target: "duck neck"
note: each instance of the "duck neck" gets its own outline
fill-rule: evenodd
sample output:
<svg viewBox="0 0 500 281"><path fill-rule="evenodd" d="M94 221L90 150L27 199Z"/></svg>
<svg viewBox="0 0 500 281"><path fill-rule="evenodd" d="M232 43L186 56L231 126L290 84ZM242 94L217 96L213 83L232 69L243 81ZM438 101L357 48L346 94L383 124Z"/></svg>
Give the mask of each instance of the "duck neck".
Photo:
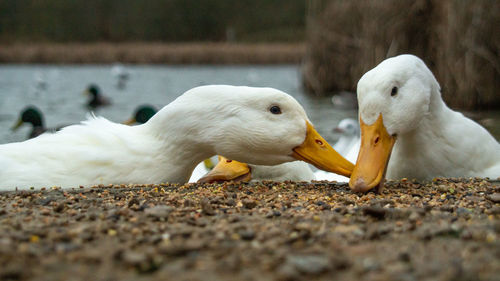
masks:
<svg viewBox="0 0 500 281"><path fill-rule="evenodd" d="M351 147L353 145L353 141L355 138L354 136L350 135L342 135L336 143L335 142L334 148L335 150L343 155L348 152L348 151Z"/></svg>
<svg viewBox="0 0 500 281"><path fill-rule="evenodd" d="M415 129L398 136L398 140L394 147L396 154L409 155L416 161L419 159L427 159L435 157L446 157L443 153L447 153L438 147L442 147L434 144L438 143L450 143L449 137L448 122L455 118L455 112L448 108L441 98L439 90L433 92L430 99L429 110L427 114L422 119Z"/></svg>
<svg viewBox="0 0 500 281"><path fill-rule="evenodd" d="M173 103L171 103L156 114L147 122L140 126L147 130L147 134L151 136L158 145L158 154L163 155L168 155L168 159L163 157L165 163L158 164L168 166L171 182L186 182L189 178L192 172L198 163L214 155L215 153L212 145L205 135L204 131L206 119L198 119L187 111Z"/></svg>
<svg viewBox="0 0 500 281"><path fill-rule="evenodd" d="M33 128L42 128L43 130L44 126L43 119L39 116L29 121L32 124Z"/></svg>

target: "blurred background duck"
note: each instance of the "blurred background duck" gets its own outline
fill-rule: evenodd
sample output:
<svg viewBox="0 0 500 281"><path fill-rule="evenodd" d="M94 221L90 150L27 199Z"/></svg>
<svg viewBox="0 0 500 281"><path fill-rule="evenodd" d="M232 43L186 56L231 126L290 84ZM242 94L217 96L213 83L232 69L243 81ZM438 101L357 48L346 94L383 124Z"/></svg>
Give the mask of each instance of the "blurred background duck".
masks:
<svg viewBox="0 0 500 281"><path fill-rule="evenodd" d="M355 162L359 151L360 141L360 127L358 121L354 119L350 118L345 118L339 122L338 126L333 129L334 132L340 134L340 136L338 140L333 147L338 152L347 159L352 162Z"/></svg>
<svg viewBox="0 0 500 281"><path fill-rule="evenodd" d="M11 129L15 131L21 127L25 123L31 124L32 128L27 138L33 138L38 136L44 133L47 129L45 128L43 116L40 110L34 106L28 106L21 111L18 121L14 125Z"/></svg>
<svg viewBox="0 0 500 281"><path fill-rule="evenodd" d="M358 105L357 98L355 93L344 91L340 91L342 92L337 93L331 97L331 101L334 108L342 110L357 109Z"/></svg>
<svg viewBox="0 0 500 281"><path fill-rule="evenodd" d="M139 105L135 110L132 117L123 123L128 125L132 125L136 123L143 124L145 123L152 117L157 113L157 111L155 107L151 105Z"/></svg>
<svg viewBox="0 0 500 281"><path fill-rule="evenodd" d="M90 84L84 93L90 96L91 97L87 104L88 107L94 109L103 106L107 106L111 104L111 103L110 99L104 96L101 91L99 87L95 84Z"/></svg>
<svg viewBox="0 0 500 281"><path fill-rule="evenodd" d="M112 67L111 72L112 76L115 77L116 81L116 85L117 89L122 90L126 88L126 84L127 82L130 78L130 72L121 64L116 64Z"/></svg>
<svg viewBox="0 0 500 281"><path fill-rule="evenodd" d="M40 72L36 72L34 75L34 86L35 90L40 91L46 90L48 86L48 82L44 74Z"/></svg>
<svg viewBox="0 0 500 281"><path fill-rule="evenodd" d="M54 128L46 128L43 115L41 111L37 107L33 106L28 106L21 111L20 116L18 120L11 129L14 131L18 130L23 124L28 123L32 125L32 128L27 138L28 139L34 138L46 132L52 133L58 131L66 125L59 126Z"/></svg>
<svg viewBox="0 0 500 281"><path fill-rule="evenodd" d="M273 165L298 160L306 161L319 168L346 175L350 174L354 165L343 158L319 135L310 122L303 108L294 98L283 92L270 88L239 87L222 85L212 85L191 89L163 108L146 123L135 126L114 123L102 118L92 118L78 125L69 126L54 134L44 134L28 141L0 145L0 189L5 190L59 186L65 188L103 184L160 183L164 182L179 183L187 182L197 164L213 155L225 155L245 162L263 165Z"/></svg>

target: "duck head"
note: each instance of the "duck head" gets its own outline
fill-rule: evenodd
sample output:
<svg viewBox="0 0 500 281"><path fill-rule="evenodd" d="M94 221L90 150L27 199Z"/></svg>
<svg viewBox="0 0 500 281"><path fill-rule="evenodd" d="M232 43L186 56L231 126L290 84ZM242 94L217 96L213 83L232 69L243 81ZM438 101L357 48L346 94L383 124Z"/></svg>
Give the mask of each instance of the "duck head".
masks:
<svg viewBox="0 0 500 281"><path fill-rule="evenodd" d="M398 135L403 135L416 129L423 118L430 113L431 101L436 94L440 100L439 85L432 73L418 57L411 55L401 55L383 61L377 66L363 75L358 83L357 91L359 106L359 118L361 133L361 145L356 164L350 179L349 185L353 191L364 192L376 187L382 187L391 153Z"/></svg>
<svg viewBox="0 0 500 281"><path fill-rule="evenodd" d="M182 108L182 112L168 111L175 115L175 122L170 121L170 126L176 126L189 127L187 133L191 136L197 135L198 140L198 146L210 151L214 154L204 155L200 161L212 155L220 155L237 161L259 165L274 165L297 160L305 161L323 170L349 176L354 166L333 149L314 128L301 105L289 95L281 91L271 88L240 87L221 85L212 85L195 88L185 93L167 107ZM145 125L163 117L163 110L151 118ZM188 109L190 114L185 114Z"/></svg>
<svg viewBox="0 0 500 281"><path fill-rule="evenodd" d="M157 111L153 106L146 105L142 105L137 108L132 118L124 122L124 124L131 125L135 123L139 123L142 124L147 122Z"/></svg>
<svg viewBox="0 0 500 281"><path fill-rule="evenodd" d="M38 127L43 128L43 119L40 110L33 106L30 106L26 108L21 112L20 117L16 123L12 128L13 131L15 131L25 123L31 123L34 127Z"/></svg>
<svg viewBox="0 0 500 281"><path fill-rule="evenodd" d="M91 95L94 99L98 96L100 95L100 88L95 84L90 84L85 92L86 94Z"/></svg>

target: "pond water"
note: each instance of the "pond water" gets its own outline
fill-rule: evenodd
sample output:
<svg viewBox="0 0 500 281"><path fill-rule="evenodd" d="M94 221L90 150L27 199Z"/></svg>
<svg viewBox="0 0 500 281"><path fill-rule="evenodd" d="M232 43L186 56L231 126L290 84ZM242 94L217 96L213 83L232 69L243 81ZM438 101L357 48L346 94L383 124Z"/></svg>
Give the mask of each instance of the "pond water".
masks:
<svg viewBox="0 0 500 281"><path fill-rule="evenodd" d="M334 109L329 97L315 97L306 94L301 87L299 67L295 65L255 66L173 66L141 65L125 66L131 75L124 89L117 88L117 78L111 74L112 65L0 65L0 143L4 143L25 140L31 128L26 125L14 132L10 130L19 116L19 112L27 105L35 105L43 112L46 127L77 123L87 118L88 111L85 105L88 97L82 94L86 87L91 83L99 85L103 93L113 100L111 106L99 109L94 113L116 122L121 122L130 118L136 107L142 104L150 104L160 108L169 103L188 89L205 84L224 84L273 87L286 92L295 97L304 107L310 119L321 134L332 144L339 138L332 130L344 117L356 118L357 110L344 110ZM473 117L485 122L485 126L499 138L500 134L500 112L472 113ZM39 80L45 81L46 89L36 87Z"/></svg>

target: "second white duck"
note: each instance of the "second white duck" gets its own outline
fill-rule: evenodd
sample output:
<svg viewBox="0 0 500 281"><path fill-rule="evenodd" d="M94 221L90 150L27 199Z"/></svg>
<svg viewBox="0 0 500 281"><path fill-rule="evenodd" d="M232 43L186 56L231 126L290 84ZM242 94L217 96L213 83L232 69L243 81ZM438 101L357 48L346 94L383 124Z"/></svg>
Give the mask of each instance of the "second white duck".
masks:
<svg viewBox="0 0 500 281"><path fill-rule="evenodd" d="M485 177L496 178L500 176L500 145L488 131L475 122L448 108L441 98L440 86L432 73L421 59L412 55L401 55L385 60L362 76L358 83L357 91L359 104L359 117L361 129L361 146L356 165L349 183L353 190L363 192L382 185L386 172L389 179L414 178L420 180L429 180L435 177Z"/></svg>

